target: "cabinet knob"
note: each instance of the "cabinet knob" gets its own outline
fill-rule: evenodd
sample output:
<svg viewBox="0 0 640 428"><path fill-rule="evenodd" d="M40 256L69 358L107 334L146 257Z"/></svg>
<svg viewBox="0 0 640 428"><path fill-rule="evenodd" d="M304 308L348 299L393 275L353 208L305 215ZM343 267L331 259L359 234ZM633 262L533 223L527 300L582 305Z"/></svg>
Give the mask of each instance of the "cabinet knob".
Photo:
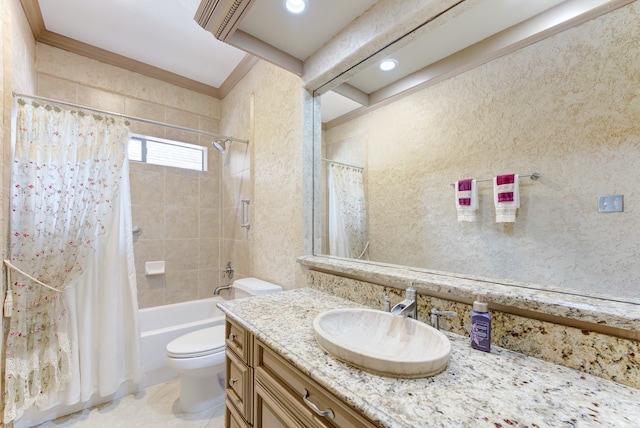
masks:
<svg viewBox="0 0 640 428"><path fill-rule="evenodd" d="M309 394L308 390L304 388L303 393L303 397L302 397L304 402L312 411L318 415L323 417L327 417L333 420L335 416L333 411L330 408L325 410L321 410L313 403L309 400L308 401Z"/></svg>
<svg viewBox="0 0 640 428"><path fill-rule="evenodd" d="M232 333L230 333L228 337L229 340L231 341L236 340L234 339L238 336L236 334Z"/></svg>
<svg viewBox="0 0 640 428"><path fill-rule="evenodd" d="M237 380L232 378L229 381L229 386L232 387L236 384Z"/></svg>

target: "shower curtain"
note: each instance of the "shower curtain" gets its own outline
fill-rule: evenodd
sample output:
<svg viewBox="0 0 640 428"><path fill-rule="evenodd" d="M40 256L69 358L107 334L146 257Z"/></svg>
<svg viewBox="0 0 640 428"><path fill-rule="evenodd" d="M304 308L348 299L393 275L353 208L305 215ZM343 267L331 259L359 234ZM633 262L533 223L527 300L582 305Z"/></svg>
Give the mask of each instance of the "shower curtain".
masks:
<svg viewBox="0 0 640 428"><path fill-rule="evenodd" d="M125 381L139 382L141 376L135 275L133 255L127 150L129 130L125 123L117 119L18 100L10 186L10 261L6 261L9 281L8 297L13 299L6 349L6 359L4 424L17 419L31 406L46 409L59 404L73 404L86 401L95 393L106 396L116 392Z"/></svg>
<svg viewBox="0 0 640 428"><path fill-rule="evenodd" d="M362 169L339 164L331 162L329 165L328 182L329 206L329 245L330 255L334 256L352 258L361 258L366 250L368 242L366 210Z"/></svg>

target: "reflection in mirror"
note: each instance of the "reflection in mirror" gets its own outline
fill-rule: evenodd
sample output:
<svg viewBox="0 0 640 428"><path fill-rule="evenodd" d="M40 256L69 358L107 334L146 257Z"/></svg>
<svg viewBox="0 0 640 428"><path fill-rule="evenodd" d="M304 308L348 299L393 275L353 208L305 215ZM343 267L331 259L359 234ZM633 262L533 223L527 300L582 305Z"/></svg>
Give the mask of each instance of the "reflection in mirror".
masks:
<svg viewBox="0 0 640 428"><path fill-rule="evenodd" d="M640 211L635 204L640 167L640 77L640 4L633 2L597 18L422 89L347 121L332 121L322 131L322 178L322 235L315 253L417 267L479 277L521 282L528 286L561 288L580 293L640 303L640 263L636 263L640 250ZM542 175L538 182L523 177L519 183L520 205L513 223L497 223L492 181L479 182L505 173L528 175L535 171ZM478 207L474 222L458 222L452 182L468 178L477 179ZM599 195L624 194L623 213L598 213ZM337 185L330 163L355 173L339 179L350 183L363 182L357 195ZM358 236L357 244L334 244L338 236ZM334 247L349 246L349 252L334 253ZM346 212L358 218L339 219ZM342 223L343 230L331 231Z"/></svg>

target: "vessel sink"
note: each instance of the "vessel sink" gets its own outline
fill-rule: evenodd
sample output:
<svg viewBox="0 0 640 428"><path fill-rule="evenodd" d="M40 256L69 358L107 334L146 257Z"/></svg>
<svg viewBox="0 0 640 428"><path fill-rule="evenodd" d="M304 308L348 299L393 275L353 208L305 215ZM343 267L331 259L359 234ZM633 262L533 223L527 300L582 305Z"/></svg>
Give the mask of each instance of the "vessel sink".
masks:
<svg viewBox="0 0 640 428"><path fill-rule="evenodd" d="M349 308L332 310L320 313L313 321L316 340L325 351L342 361L369 372L385 376L408 378L432 377L446 369L451 351L450 341L443 333L427 324L402 316L394 316L387 312L363 308Z"/></svg>

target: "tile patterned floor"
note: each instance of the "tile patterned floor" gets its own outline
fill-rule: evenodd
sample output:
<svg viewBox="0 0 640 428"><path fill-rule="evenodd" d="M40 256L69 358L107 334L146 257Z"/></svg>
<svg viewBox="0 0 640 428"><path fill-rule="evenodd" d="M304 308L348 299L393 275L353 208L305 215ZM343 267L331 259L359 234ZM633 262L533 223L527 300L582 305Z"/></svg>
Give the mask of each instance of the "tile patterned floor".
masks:
<svg viewBox="0 0 640 428"><path fill-rule="evenodd" d="M134 426L138 428L152 427L157 428L171 427L198 428L224 428L224 403L214 408L198 413L182 413L178 405L179 383L177 379L166 384L154 386L142 392L126 396L118 400L100 405L38 425L36 427L49 428L65 427L82 428L122 428Z"/></svg>

